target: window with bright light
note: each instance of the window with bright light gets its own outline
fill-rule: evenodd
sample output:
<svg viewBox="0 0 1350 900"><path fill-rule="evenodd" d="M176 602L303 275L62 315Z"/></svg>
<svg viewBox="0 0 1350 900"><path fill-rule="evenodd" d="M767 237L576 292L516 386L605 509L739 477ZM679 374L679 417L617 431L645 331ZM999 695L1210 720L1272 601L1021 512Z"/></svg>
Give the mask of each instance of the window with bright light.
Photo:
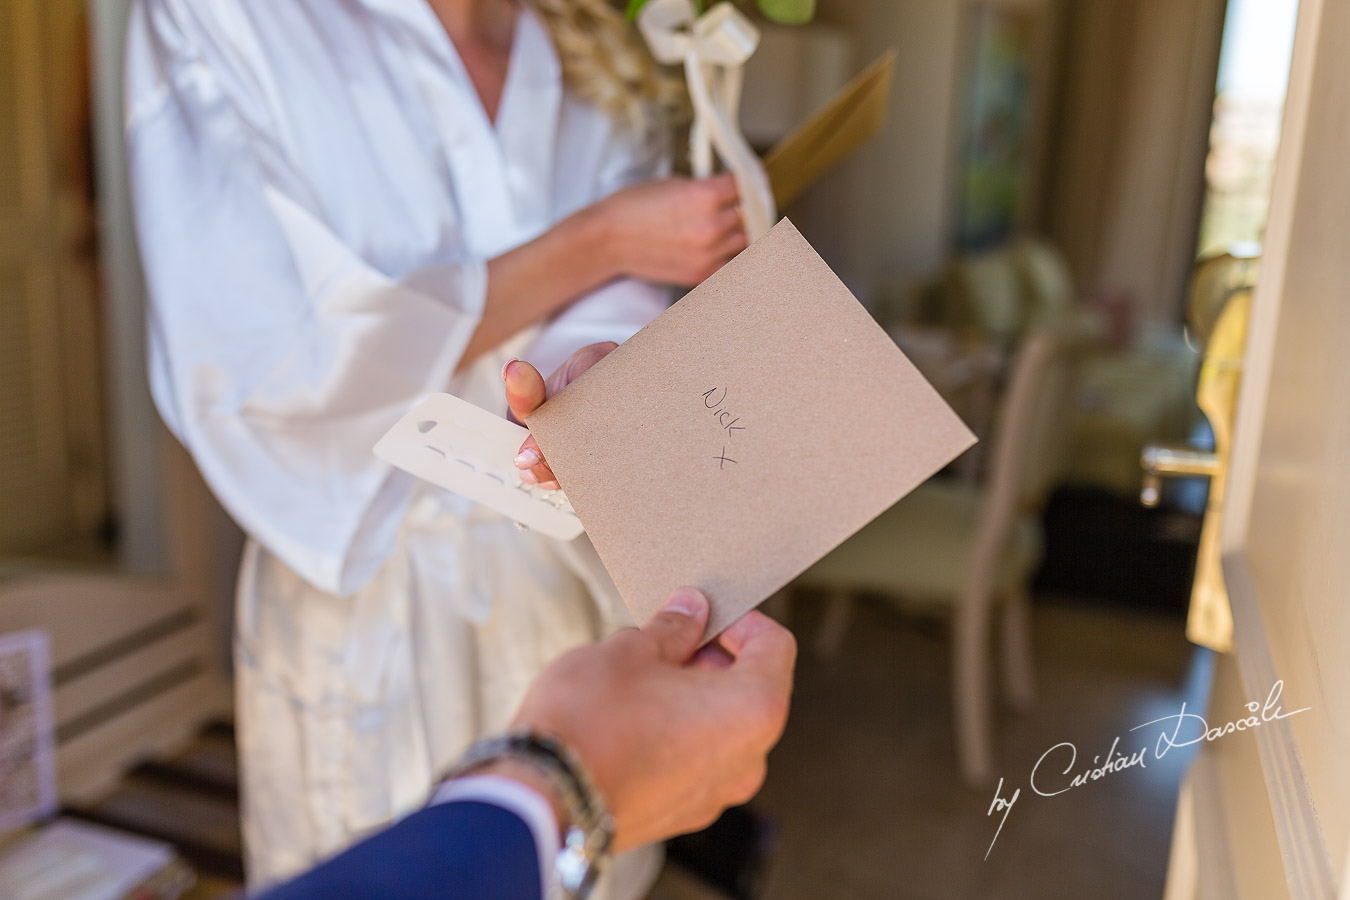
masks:
<svg viewBox="0 0 1350 900"><path fill-rule="evenodd" d="M1235 244L1263 240L1294 39L1298 0L1230 0L1224 31L1206 171L1207 188L1201 224L1199 246L1200 256L1225 249Z"/></svg>

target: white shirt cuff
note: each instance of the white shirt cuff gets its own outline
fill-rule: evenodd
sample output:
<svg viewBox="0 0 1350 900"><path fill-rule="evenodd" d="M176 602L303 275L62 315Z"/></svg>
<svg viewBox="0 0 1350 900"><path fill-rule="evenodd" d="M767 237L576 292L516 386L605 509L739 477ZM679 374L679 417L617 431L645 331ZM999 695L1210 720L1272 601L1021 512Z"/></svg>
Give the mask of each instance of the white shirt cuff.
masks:
<svg viewBox="0 0 1350 900"><path fill-rule="evenodd" d="M560 846L560 838L553 808L545 797L533 789L515 780L495 775L472 775L443 782L435 789L427 805L431 806L455 802L479 802L499 807L518 816L531 829L537 850L541 883L541 897L547 897L553 871L553 860Z"/></svg>

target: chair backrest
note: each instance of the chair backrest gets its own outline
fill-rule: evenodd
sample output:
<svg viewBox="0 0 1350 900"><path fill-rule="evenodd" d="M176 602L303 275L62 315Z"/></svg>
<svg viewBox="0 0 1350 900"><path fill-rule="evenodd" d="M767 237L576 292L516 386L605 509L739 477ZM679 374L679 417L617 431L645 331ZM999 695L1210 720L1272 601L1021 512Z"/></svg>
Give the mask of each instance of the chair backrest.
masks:
<svg viewBox="0 0 1350 900"><path fill-rule="evenodd" d="M1042 510L1066 463L1071 440L1078 363L1085 340L1073 320L1035 328L1024 337L1016 354L995 431L984 496L969 568L986 573L996 572L1002 550L1020 514Z"/></svg>
<svg viewBox="0 0 1350 900"><path fill-rule="evenodd" d="M1074 305L1073 279L1068 263L1060 249L1052 242L1043 238L1023 237L1012 247L1013 260L1021 283L1025 306L1022 325L1024 331L1064 316Z"/></svg>
<svg viewBox="0 0 1350 900"><path fill-rule="evenodd" d="M942 317L950 327L1010 346L1021 335L1050 322L1058 321L1071 313L1074 305L1074 286L1068 263L1056 245L1042 238L1025 237L1006 247L955 259L948 266L944 281L945 306Z"/></svg>
<svg viewBox="0 0 1350 900"><path fill-rule="evenodd" d="M957 330L1002 342L1011 342L1022 327L1024 312L1024 298L1018 271L1008 250L1000 249L980 254L961 257L949 263L944 285L945 305L943 316L946 323Z"/></svg>

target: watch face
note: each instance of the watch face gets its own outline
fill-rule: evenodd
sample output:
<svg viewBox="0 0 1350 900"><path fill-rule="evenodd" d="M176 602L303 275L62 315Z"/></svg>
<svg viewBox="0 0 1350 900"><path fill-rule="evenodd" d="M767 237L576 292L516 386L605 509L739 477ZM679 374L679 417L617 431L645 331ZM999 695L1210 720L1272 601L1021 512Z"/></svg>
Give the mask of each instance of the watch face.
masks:
<svg viewBox="0 0 1350 900"><path fill-rule="evenodd" d="M569 832L565 843L558 853L555 860L555 870L564 889L574 893L589 885L590 881L587 877L592 867L590 862L587 858L583 847L585 839L578 828L573 827Z"/></svg>

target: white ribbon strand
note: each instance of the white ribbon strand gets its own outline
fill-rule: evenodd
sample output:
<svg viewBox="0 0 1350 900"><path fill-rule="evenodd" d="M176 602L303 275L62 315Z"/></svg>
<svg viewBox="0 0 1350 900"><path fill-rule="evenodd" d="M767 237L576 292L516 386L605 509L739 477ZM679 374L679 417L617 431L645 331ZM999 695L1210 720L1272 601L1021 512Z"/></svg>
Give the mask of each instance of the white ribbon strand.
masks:
<svg viewBox="0 0 1350 900"><path fill-rule="evenodd" d="M758 46L759 34L754 24L730 3L721 1L700 17L692 0L649 0L638 15L638 27L656 59L665 65L683 63L694 112L690 151L692 172L699 178L711 176L713 149L736 180L747 237L753 241L768 231L777 217L771 187L762 163L737 127L743 67Z"/></svg>

